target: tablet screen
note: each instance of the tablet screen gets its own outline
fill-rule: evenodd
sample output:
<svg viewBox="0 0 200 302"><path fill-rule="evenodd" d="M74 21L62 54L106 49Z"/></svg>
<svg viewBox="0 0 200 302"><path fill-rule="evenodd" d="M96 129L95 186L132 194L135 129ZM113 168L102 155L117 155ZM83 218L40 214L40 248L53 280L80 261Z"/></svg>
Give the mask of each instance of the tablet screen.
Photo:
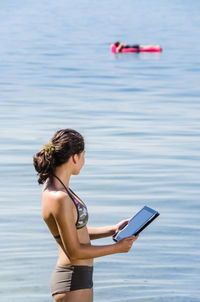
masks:
<svg viewBox="0 0 200 302"><path fill-rule="evenodd" d="M131 219L126 227L121 231L118 234L115 238L117 241L123 238L134 235L137 231L145 225L151 218L157 214L157 212L152 209L145 206L142 210L141 210Z"/></svg>

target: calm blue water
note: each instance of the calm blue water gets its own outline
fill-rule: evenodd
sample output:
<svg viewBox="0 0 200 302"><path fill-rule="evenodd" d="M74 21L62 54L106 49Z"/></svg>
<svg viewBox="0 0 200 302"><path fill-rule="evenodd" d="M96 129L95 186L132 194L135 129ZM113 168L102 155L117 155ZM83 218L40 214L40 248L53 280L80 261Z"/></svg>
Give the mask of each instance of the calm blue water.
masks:
<svg viewBox="0 0 200 302"><path fill-rule="evenodd" d="M96 259L94 278L95 286L95 301L126 302L132 301L143 302L193 302L200 301L200 170L200 84L199 1L176 0L172 1L157 0L97 1L48 1L9 0L0 2L0 68L1 72L0 85L1 92L0 113L1 144L0 151L1 180L0 211L0 296L2 301L12 302L35 301L48 302L52 301L49 290L49 278L56 262L57 253L56 246L41 218L40 211L40 191L32 164L32 156L60 128L74 127L86 137L86 164L80 175L72 179L71 186L87 203L90 214L89 224L97 226L115 223L134 214L146 204L160 211L160 216L140 237L129 254L119 254ZM164 50L162 54L122 54L115 56L110 53L109 45L117 39L127 43L160 44ZM111 238L95 242L99 244L112 243Z"/></svg>

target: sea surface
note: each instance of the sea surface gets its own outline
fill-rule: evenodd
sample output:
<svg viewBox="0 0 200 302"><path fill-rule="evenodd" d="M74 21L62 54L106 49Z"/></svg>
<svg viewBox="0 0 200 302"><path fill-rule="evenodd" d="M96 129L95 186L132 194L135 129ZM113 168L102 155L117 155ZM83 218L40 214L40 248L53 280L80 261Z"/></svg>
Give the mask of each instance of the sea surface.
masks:
<svg viewBox="0 0 200 302"><path fill-rule="evenodd" d="M74 128L84 135L86 142L86 163L79 176L72 176L71 187L87 204L89 211L89 225L100 226L113 224L133 215L146 204L160 212L160 216L140 236L128 254L117 254L96 259L94 274L94 302L195 302L200 301L200 44L199 39L200 17L200 0L170 0L80 1L56 0L8 0L0 2L0 159L1 182L0 205L0 301L13 302L53 302L49 289L49 281L57 259L56 245L41 217L40 202L41 187L37 183L37 177L32 164L32 157L52 136L56 130L63 128ZM110 53L110 44L118 40L125 43L158 44L164 49L161 54L150 53L114 55ZM92 243L99 245L112 243L112 238L106 238Z"/></svg>

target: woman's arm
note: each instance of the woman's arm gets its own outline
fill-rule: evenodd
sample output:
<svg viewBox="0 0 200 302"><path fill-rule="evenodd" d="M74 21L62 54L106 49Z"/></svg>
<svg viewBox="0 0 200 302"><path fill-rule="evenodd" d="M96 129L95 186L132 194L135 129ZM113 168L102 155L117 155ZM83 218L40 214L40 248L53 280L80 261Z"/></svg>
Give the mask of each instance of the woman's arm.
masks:
<svg viewBox="0 0 200 302"><path fill-rule="evenodd" d="M124 44L120 43L118 47L116 49L116 53L120 53L122 48L127 46L127 44Z"/></svg>
<svg viewBox="0 0 200 302"><path fill-rule="evenodd" d="M88 232L91 240L93 240L108 237L115 235L118 231L122 229L128 223L129 219L125 219L127 220L124 220L115 225L108 226L102 227L88 227Z"/></svg>
<svg viewBox="0 0 200 302"><path fill-rule="evenodd" d="M115 226L113 225L114 226L97 227L90 227L86 228L88 229L89 236L91 240L92 240L108 237L113 236L115 233Z"/></svg>
<svg viewBox="0 0 200 302"><path fill-rule="evenodd" d="M133 243L138 237L130 237L123 239L116 243L108 245L96 246L88 244L84 244L80 243L75 225L71 201L69 197L64 194L60 194L54 201L52 205L52 212L54 216L64 248L68 257L72 260L97 258L99 257L116 253L121 253L129 251Z"/></svg>

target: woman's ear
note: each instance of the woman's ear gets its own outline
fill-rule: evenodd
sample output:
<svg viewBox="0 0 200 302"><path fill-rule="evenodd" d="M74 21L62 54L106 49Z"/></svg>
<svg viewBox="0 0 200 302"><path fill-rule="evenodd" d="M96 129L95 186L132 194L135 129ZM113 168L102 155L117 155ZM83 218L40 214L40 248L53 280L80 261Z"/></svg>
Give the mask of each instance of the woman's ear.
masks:
<svg viewBox="0 0 200 302"><path fill-rule="evenodd" d="M76 154L72 155L72 160L75 165L78 161L78 156L79 155Z"/></svg>

